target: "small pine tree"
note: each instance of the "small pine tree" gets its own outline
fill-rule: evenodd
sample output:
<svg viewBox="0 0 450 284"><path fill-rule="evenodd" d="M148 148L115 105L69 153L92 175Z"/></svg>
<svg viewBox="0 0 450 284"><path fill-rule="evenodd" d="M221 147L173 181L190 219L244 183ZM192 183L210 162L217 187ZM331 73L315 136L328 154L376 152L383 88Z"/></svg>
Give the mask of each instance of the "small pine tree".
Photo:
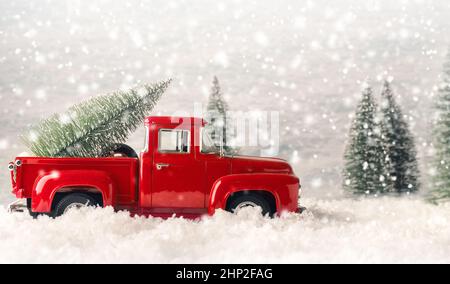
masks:
<svg viewBox="0 0 450 284"><path fill-rule="evenodd" d="M218 78L214 76L212 84L211 91L207 107L206 119L209 123L208 126L210 130L211 135L213 139L223 138L223 145L228 146L227 142L228 134L227 130L228 124L228 118L227 116L228 106L223 97L223 96Z"/></svg>
<svg viewBox="0 0 450 284"><path fill-rule="evenodd" d="M417 158L417 153L413 136L409 129L408 123L405 120L400 107L396 102L389 82L385 81L382 92L382 101L380 109L382 117L380 125L384 151L385 151L385 164L387 191L399 193L408 193L418 191L420 186L419 179L419 168Z"/></svg>
<svg viewBox="0 0 450 284"><path fill-rule="evenodd" d="M373 97L372 88L368 87L362 92L362 99L358 107L350 132L350 141L345 152L344 185L345 189L355 194L376 194L385 192L386 186L384 172L384 155L380 135L379 125L376 114L377 107Z"/></svg>
<svg viewBox="0 0 450 284"><path fill-rule="evenodd" d="M436 152L434 164L436 171L433 182L433 188L429 197L429 200L434 203L450 201L450 52L449 52L446 59L442 76L442 82L439 88L437 99L435 106L438 116L434 129L435 146Z"/></svg>
<svg viewBox="0 0 450 284"><path fill-rule="evenodd" d="M135 130L152 109L172 80L168 80L156 84L139 87L126 92L120 91L95 97L72 107L65 114L55 114L36 125L32 126L28 134L22 137L25 143L35 155L47 157L98 157L113 149L118 143L123 143L131 132Z"/></svg>

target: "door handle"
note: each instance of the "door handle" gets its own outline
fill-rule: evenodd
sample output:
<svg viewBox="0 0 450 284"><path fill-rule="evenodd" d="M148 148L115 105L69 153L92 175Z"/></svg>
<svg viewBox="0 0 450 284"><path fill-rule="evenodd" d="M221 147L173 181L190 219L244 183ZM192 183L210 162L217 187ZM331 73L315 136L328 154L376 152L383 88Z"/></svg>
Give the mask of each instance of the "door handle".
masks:
<svg viewBox="0 0 450 284"><path fill-rule="evenodd" d="M159 170L163 170L161 169L166 168L170 166L170 164L161 163L157 163L159 164L156 164L156 169Z"/></svg>

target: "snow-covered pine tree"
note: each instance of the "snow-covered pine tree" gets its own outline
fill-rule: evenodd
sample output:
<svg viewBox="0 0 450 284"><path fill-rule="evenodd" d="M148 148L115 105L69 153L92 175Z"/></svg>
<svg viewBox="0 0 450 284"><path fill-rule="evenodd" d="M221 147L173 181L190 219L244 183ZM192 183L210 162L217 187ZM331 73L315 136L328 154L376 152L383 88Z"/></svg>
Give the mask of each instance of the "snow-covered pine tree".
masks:
<svg viewBox="0 0 450 284"><path fill-rule="evenodd" d="M362 99L358 106L350 132L349 138L350 140L344 155L345 160L344 177L344 188L350 192L357 194L376 194L385 192L386 186L384 172L384 155L380 135L380 131L377 116L377 107L373 97L373 91L369 86L364 89L362 95Z"/></svg>
<svg viewBox="0 0 450 284"><path fill-rule="evenodd" d="M395 100L393 92L389 82L385 81L382 91L382 99L380 108L381 114L381 135L383 143L383 147L385 152L385 164L387 191L399 193L408 193L418 191L420 186L419 177L420 175L414 138L404 117L400 107Z"/></svg>
<svg viewBox="0 0 450 284"><path fill-rule="evenodd" d="M209 122L208 127L210 132L213 139L218 139L221 135L223 138L223 145L228 146L227 141L228 135L227 130L228 124L228 120L227 116L228 106L223 97L223 96L218 78L214 76L208 103L207 106L206 115L205 119Z"/></svg>
<svg viewBox="0 0 450 284"><path fill-rule="evenodd" d="M436 151L434 163L434 167L436 168L436 174L433 180L433 187L429 197L429 200L434 203L445 202L450 201L450 50L447 56L442 75L442 81L439 87L437 99L435 106L438 116L434 129L435 147Z"/></svg>
<svg viewBox="0 0 450 284"><path fill-rule="evenodd" d="M168 80L154 84L141 86L127 91L119 91L109 94L94 97L72 107L66 112L62 114L55 114L32 127L27 135L22 136L25 143L35 155L47 157L96 157L112 150L119 143L123 143L131 132L135 130L152 109L172 80Z"/></svg>

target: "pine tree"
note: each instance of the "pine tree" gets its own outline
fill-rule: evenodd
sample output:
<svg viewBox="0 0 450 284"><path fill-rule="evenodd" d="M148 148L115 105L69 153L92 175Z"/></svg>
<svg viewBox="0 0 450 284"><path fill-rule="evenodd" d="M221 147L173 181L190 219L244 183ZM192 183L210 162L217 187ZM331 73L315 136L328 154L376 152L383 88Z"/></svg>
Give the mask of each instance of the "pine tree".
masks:
<svg viewBox="0 0 450 284"><path fill-rule="evenodd" d="M408 124L404 118L400 106L396 103L392 89L388 81L385 81L382 92L382 101L380 109L382 117L380 125L381 127L381 133L385 155L385 164L387 191L399 193L408 193L418 191L420 186L419 179L419 168L417 158L417 152L415 146L414 138L409 129Z"/></svg>
<svg viewBox="0 0 450 284"><path fill-rule="evenodd" d="M435 107L438 115L434 130L435 146L436 151L434 165L436 169L436 174L433 181L433 188L429 197L429 200L434 203L450 201L450 52L449 52L446 59L442 76L442 82L440 86Z"/></svg>
<svg viewBox="0 0 450 284"><path fill-rule="evenodd" d="M223 138L223 145L227 146L227 131L228 121L227 116L228 106L224 99L222 94L221 89L218 78L214 76L212 84L211 91L207 107L206 119L209 123L210 132L213 139L221 137Z"/></svg>
<svg viewBox="0 0 450 284"><path fill-rule="evenodd" d="M97 157L108 151L112 151L117 144L125 142L129 134L136 129L153 108L170 83L171 79L156 84L146 85L127 91L119 91L105 95L97 96L72 107L66 112L62 114L55 114L32 127L27 135L22 136L25 143L35 155L47 157Z"/></svg>
<svg viewBox="0 0 450 284"><path fill-rule="evenodd" d="M358 107L350 132L350 141L345 152L344 185L345 189L355 194L376 194L385 192L386 186L384 172L384 155L380 135L380 131L376 113L377 107L373 97L372 88L368 87L362 92L362 99Z"/></svg>

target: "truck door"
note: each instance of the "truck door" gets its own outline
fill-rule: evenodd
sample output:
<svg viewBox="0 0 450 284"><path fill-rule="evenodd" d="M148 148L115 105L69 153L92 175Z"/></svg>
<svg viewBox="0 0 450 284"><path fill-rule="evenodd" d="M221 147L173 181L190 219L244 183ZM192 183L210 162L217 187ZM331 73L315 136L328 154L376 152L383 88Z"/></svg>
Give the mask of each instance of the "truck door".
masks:
<svg viewBox="0 0 450 284"><path fill-rule="evenodd" d="M167 128L160 128L158 132L157 144L154 148L152 188L152 208L157 212L159 207L165 213L190 212L185 209L193 209L191 213L197 213L194 209L203 210L205 209L204 174L204 162L196 160L192 147L193 143L193 136L191 128L182 129L178 128L173 129Z"/></svg>

